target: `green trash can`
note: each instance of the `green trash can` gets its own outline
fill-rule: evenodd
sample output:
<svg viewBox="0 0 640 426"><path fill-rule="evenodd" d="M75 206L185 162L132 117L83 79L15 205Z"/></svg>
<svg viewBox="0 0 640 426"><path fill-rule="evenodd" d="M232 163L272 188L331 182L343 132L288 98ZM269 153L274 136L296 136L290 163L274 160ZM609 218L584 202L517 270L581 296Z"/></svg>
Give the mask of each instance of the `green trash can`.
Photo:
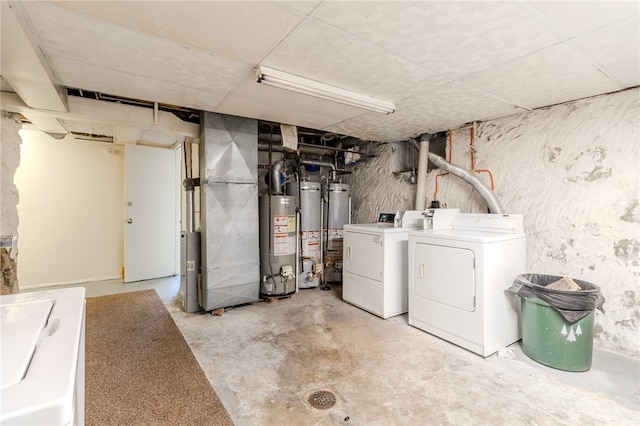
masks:
<svg viewBox="0 0 640 426"><path fill-rule="evenodd" d="M557 311L547 303L535 297L521 299L522 347L524 353L532 359L542 364L565 371L586 371L590 369L592 363L594 316L593 311L574 323L570 323Z"/></svg>
<svg viewBox="0 0 640 426"><path fill-rule="evenodd" d="M573 280L580 286L580 291L572 291L547 289L546 286L561 279L559 276L536 274L525 274L517 277L509 290L521 297L521 310L522 344L523 352L532 359L546 366L566 371L578 372L590 370L592 363L595 308L604 311L602 307L604 300L598 286L581 280Z"/></svg>

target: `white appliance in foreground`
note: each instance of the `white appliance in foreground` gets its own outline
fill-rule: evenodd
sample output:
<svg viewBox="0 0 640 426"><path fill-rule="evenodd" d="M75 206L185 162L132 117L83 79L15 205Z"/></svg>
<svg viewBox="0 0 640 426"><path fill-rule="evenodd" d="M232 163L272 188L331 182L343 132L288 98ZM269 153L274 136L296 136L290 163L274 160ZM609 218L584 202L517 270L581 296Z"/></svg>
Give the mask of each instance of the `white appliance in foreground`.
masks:
<svg viewBox="0 0 640 426"><path fill-rule="evenodd" d="M459 214L453 221L451 229L409 231L409 296L408 320L409 324L483 356L488 356L520 339L518 305L512 295L504 291L511 286L515 277L526 271L526 236L523 231L523 215L473 214Z"/></svg>
<svg viewBox="0 0 640 426"><path fill-rule="evenodd" d="M0 425L83 425L84 421L85 301L85 288L80 287L46 291L0 296L1 360L1 382Z"/></svg>
<svg viewBox="0 0 640 426"><path fill-rule="evenodd" d="M407 244L409 230L421 227L423 219L421 211L404 211L394 214L381 214L379 223L368 224L344 224L342 294L343 300L384 319L408 312L407 288Z"/></svg>

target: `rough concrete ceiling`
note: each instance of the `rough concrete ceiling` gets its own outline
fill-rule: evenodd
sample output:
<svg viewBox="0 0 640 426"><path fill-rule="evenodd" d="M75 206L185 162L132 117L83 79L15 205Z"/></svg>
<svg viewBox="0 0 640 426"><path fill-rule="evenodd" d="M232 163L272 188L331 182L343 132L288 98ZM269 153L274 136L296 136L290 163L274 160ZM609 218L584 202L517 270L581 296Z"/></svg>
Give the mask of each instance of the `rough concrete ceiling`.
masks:
<svg viewBox="0 0 640 426"><path fill-rule="evenodd" d="M374 2L336 1L160 2L2 1L2 74L25 103L22 109L59 110L59 102L51 107L28 100L45 83L50 86L49 95L61 86L301 126L373 140L393 141L461 126L465 123L515 114L537 108L640 85L640 3L634 1L554 2L521 1L517 2L390 1ZM258 84L255 69L259 64L395 103L396 113L384 115ZM38 81L24 79L35 58L39 61ZM10 46L27 39L33 51L19 54ZM7 33L17 21L24 34ZM90 123L92 117L84 113L82 120Z"/></svg>

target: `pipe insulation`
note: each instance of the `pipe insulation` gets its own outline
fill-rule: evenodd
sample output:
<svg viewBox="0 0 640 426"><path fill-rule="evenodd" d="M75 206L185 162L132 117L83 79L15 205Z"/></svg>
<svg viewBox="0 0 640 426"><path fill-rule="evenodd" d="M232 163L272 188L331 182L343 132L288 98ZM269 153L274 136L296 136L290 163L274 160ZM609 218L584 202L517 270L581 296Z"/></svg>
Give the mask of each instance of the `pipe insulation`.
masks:
<svg viewBox="0 0 640 426"><path fill-rule="evenodd" d="M421 211L425 209L426 199L427 175L429 148L429 138L422 137L420 141L419 150L419 164L418 169L416 194L415 205L415 210Z"/></svg>
<svg viewBox="0 0 640 426"><path fill-rule="evenodd" d="M439 168L456 176L461 178L474 187L487 204L490 212L496 214L503 214L504 212L502 207L494 192L486 185L471 171L450 163L443 158L433 153L428 153L428 159L430 160Z"/></svg>

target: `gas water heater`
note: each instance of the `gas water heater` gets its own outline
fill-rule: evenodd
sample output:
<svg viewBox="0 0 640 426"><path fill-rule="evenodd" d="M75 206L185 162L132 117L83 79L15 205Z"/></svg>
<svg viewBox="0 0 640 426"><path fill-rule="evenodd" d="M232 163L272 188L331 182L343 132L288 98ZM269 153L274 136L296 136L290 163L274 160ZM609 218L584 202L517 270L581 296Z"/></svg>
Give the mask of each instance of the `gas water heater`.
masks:
<svg viewBox="0 0 640 426"><path fill-rule="evenodd" d="M342 265L344 225L350 223L350 194L349 185L338 183L322 184L323 192L323 199L324 227L323 227L325 247L324 248L324 261L325 265L324 274L324 281L337 282L342 281Z"/></svg>
<svg viewBox="0 0 640 426"><path fill-rule="evenodd" d="M301 183L293 182L287 185L287 191L288 195L296 197L299 201L298 205L300 213L300 250L298 282L298 288L313 288L318 286L320 282L320 275L322 271L321 240L322 225L321 222L321 184L317 182L302 181Z"/></svg>
<svg viewBox="0 0 640 426"><path fill-rule="evenodd" d="M292 196L271 195L267 194L262 196L259 201L260 225L260 267L261 271L260 290L260 297L282 297L294 293L296 289L297 234L296 211L296 198Z"/></svg>

